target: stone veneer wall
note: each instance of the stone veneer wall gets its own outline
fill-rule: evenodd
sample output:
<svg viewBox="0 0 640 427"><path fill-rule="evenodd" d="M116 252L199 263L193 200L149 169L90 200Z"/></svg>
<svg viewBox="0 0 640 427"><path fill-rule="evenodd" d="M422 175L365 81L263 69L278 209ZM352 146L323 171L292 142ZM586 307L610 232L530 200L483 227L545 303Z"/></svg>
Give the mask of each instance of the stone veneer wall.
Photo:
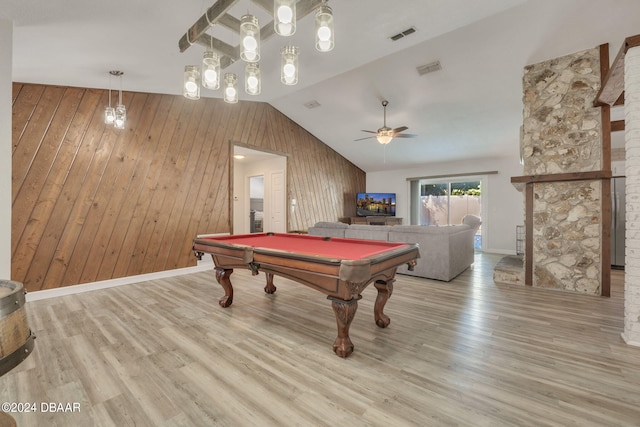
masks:
<svg viewBox="0 0 640 427"><path fill-rule="evenodd" d="M602 146L600 109L591 106L600 87L600 56L598 47L525 67L523 80L524 114L522 145L525 175L543 175L602 170ZM533 236L533 253L524 255L533 257L533 286L566 290L589 294L600 295L602 217L601 212L602 182L598 180L534 183Z"/></svg>

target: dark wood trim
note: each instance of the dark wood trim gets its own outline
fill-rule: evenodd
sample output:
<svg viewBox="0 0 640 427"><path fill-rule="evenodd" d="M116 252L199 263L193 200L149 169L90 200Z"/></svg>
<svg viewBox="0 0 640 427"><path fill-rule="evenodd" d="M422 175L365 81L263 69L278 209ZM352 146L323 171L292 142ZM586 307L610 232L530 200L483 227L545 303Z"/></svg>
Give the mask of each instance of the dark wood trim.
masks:
<svg viewBox="0 0 640 427"><path fill-rule="evenodd" d="M424 179L435 179L444 178L465 177L469 177L498 174L498 171L486 171L482 172L462 173L453 174L435 175L430 176L412 177L406 178L406 181L412 181Z"/></svg>
<svg viewBox="0 0 640 427"><path fill-rule="evenodd" d="M601 296L610 297L611 253L611 183L610 179L602 179L601 184L601 281ZM602 141L602 170L611 172L611 139L612 125L610 112L611 108L609 105L601 105ZM602 87L606 84L605 80L610 71L609 62L609 48L607 43L600 46L600 59L601 81Z"/></svg>
<svg viewBox="0 0 640 427"><path fill-rule="evenodd" d="M612 210L611 179L605 179L601 181L602 185L601 193L602 191L602 214L602 225L601 236L602 248L601 257L602 261L601 274L601 296L610 297L611 269L611 224Z"/></svg>
<svg viewBox="0 0 640 427"><path fill-rule="evenodd" d="M527 183L525 190L525 207L526 205L525 219L525 286L533 286L533 251L534 247L533 242L533 216L534 194L534 183Z"/></svg>
<svg viewBox="0 0 640 427"><path fill-rule="evenodd" d="M607 171L611 171L611 126L610 111L611 107L608 105L603 105L601 108L601 123L602 127L601 131L602 137L602 157L601 155L602 163L602 170ZM608 43L600 45L600 65L601 85L604 85L604 79L609 73L609 45Z"/></svg>
<svg viewBox="0 0 640 427"><path fill-rule="evenodd" d="M640 34L635 36L627 37L623 43L621 48L611 66L609 71L604 78L601 88L594 101L594 106L615 105L620 98L624 90L624 58L627 51L631 48L640 46Z"/></svg>
<svg viewBox="0 0 640 427"><path fill-rule="evenodd" d="M612 121L610 122L611 126L611 132L624 131L625 129L625 121L623 120L618 120L616 121Z"/></svg>
<svg viewBox="0 0 640 427"><path fill-rule="evenodd" d="M555 182L587 180L610 179L612 174L610 170L602 170L600 171L574 172L570 173L565 173L541 175L532 175L511 177L511 184L522 183L527 184L532 183Z"/></svg>

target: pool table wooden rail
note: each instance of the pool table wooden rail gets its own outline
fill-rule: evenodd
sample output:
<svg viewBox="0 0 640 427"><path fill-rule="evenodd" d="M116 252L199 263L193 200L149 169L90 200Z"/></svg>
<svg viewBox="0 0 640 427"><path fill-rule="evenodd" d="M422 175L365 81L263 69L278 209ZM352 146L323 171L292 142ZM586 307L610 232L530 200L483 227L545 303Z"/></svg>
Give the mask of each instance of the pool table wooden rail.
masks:
<svg viewBox="0 0 640 427"><path fill-rule="evenodd" d="M249 268L254 275L261 271L285 277L315 289L331 297L346 300L357 298L364 289L372 282L380 280L387 281L394 278L397 267L402 264L415 265L415 259L419 256L417 248L402 247L386 252L384 256L373 259L365 258L358 260L344 260L312 255L286 253L286 257L273 254L281 251L269 250L263 250L243 245L230 245L204 239L195 239L193 248L196 254L210 253L216 267L225 269L242 268Z"/></svg>

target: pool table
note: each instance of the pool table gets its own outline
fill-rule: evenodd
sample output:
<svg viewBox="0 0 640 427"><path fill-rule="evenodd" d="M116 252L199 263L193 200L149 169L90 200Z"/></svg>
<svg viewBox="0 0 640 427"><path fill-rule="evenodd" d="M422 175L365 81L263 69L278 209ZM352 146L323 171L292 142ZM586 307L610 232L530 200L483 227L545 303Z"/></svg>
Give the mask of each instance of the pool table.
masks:
<svg viewBox="0 0 640 427"><path fill-rule="evenodd" d="M342 357L347 357L353 352L354 346L349 337L349 328L355 314L362 291L373 281L378 292L374 307L374 314L376 325L384 329L391 321L382 311L392 292L397 267L407 263L411 269L419 256L418 245L412 244L338 238L282 233L257 233L250 234L196 238L193 243L194 254L200 259L204 253L211 254L215 265L215 276L225 293L218 303L223 307L229 307L233 301L233 289L230 278L234 268L249 268L255 276L262 270L266 275L265 293L272 294L277 290L273 282L273 275L286 277L324 293L331 302L337 321L338 336L333 344L334 353Z"/></svg>

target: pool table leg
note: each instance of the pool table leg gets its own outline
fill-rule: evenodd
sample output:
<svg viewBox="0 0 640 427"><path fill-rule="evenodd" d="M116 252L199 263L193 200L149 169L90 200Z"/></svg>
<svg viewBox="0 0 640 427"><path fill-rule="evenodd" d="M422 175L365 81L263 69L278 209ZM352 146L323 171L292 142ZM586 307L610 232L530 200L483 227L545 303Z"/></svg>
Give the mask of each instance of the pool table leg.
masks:
<svg viewBox="0 0 640 427"><path fill-rule="evenodd" d="M374 285L378 291L374 307L374 314L376 325L381 328L386 328L390 323L390 318L386 315L383 312L386 303L391 296L393 291L393 283L396 279L392 279L386 282L380 280L375 282Z"/></svg>
<svg viewBox="0 0 640 427"><path fill-rule="evenodd" d="M219 301L220 306L227 307L231 305L233 301L233 288L230 280L230 276L233 272L233 269L227 269L215 267L216 278L219 284L224 288L225 294Z"/></svg>
<svg viewBox="0 0 640 427"><path fill-rule="evenodd" d="M274 274L265 272L266 278L266 285L264 289L265 293L269 294L273 294L276 292L276 288L273 282Z"/></svg>
<svg viewBox="0 0 640 427"><path fill-rule="evenodd" d="M361 296L348 301L330 297L327 298L331 300L333 309L336 317L337 323L338 335L333 344L334 352L339 356L345 358L349 356L354 351L354 346L349 337L349 329L356 312L359 300Z"/></svg>

